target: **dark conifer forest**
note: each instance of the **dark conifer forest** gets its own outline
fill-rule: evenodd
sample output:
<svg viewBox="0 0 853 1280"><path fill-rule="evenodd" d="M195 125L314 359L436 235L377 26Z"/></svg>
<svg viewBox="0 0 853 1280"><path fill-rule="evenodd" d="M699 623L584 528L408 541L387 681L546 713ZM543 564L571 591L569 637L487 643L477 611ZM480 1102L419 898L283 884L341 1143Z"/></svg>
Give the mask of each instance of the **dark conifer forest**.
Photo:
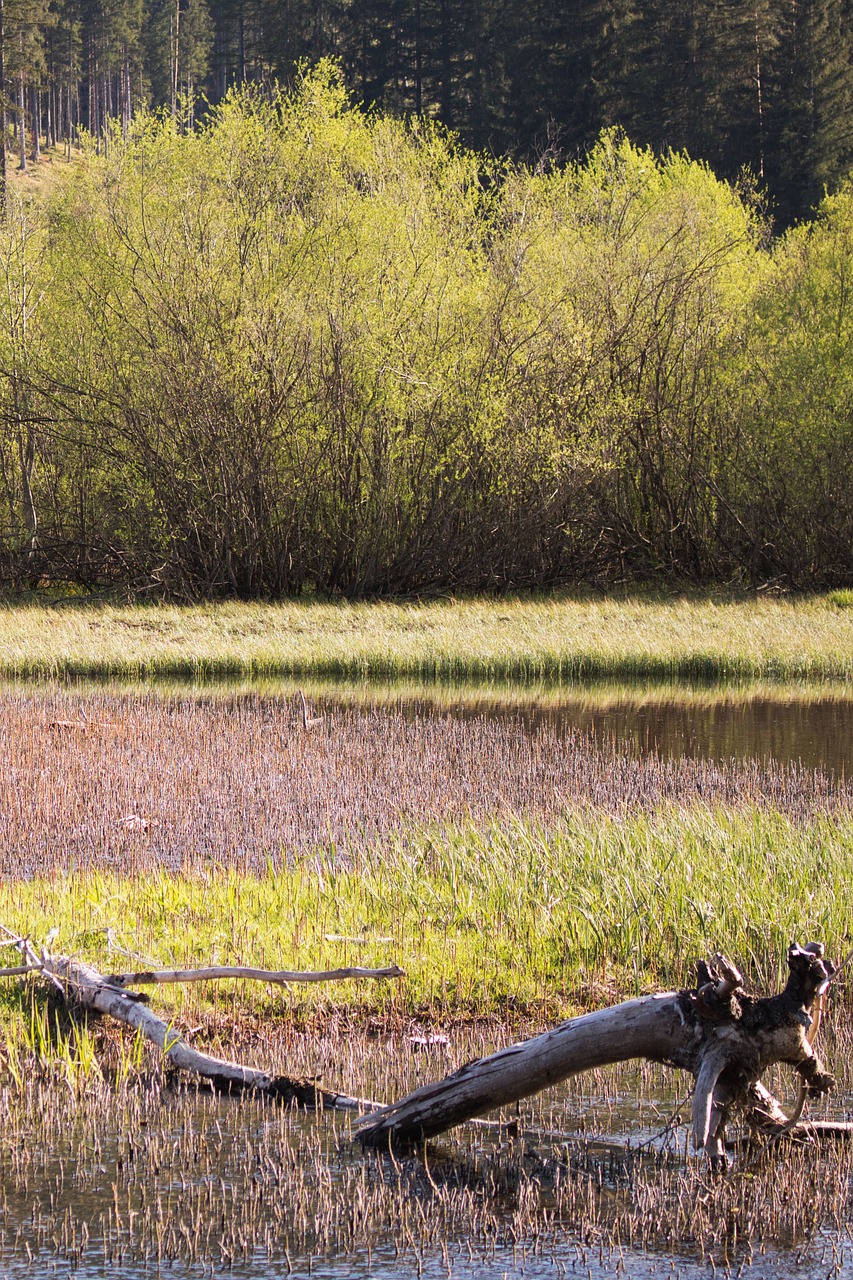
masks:
<svg viewBox="0 0 853 1280"><path fill-rule="evenodd" d="M524 3L477 0L0 0L5 167L0 224L0 586L12 590L68 583L190 598L325 593L348 597L650 579L803 588L853 585L853 67L853 5L844 0Z"/></svg>
<svg viewBox="0 0 853 1280"><path fill-rule="evenodd" d="M752 174L781 227L804 215L847 174L853 157L853 3L847 0L475 0L5 0L6 96L25 151L40 133L52 142L83 128L97 136L111 116L127 120L140 107L167 107L190 124L201 100L215 105L233 85L290 83L299 64L330 56L339 61L354 99L365 106L438 118L472 148L541 164L585 155L603 129L618 126L638 145L687 152L726 179Z"/></svg>

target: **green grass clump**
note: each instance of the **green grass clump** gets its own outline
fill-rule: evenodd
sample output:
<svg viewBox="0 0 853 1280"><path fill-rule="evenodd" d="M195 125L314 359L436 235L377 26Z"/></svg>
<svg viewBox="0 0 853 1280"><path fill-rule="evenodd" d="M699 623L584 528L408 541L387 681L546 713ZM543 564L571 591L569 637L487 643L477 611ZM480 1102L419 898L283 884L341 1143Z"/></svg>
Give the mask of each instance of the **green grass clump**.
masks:
<svg viewBox="0 0 853 1280"><path fill-rule="evenodd" d="M397 678L526 680L685 679L710 682L752 679L850 679L853 675L853 616L838 608L838 592L828 596L723 600L708 597L556 598L357 604L304 603L177 606L114 606L73 602L60 609L33 604L0 608L0 674L8 677L51 676L95 677L293 675L320 678Z"/></svg>
<svg viewBox="0 0 853 1280"><path fill-rule="evenodd" d="M311 1008L349 1007L355 1014L393 1013L434 1018L493 1016L510 1006L546 1007L549 1017L653 990L689 984L695 959L720 948L744 968L749 985L768 990L782 982L790 939L823 939L835 957L848 948L849 910L837 887L853 878L853 819L820 817L803 826L766 811L725 812L696 807L622 819L574 815L549 828L520 821L423 830L333 867L318 857L259 876L220 872L130 878L101 873L0 884L0 921L39 940L58 927L54 949L85 957L105 971L229 962L277 968L325 968L345 964L377 966L396 961L407 971L403 982L268 991L256 984L157 989L154 1002L190 1018L200 999L234 1013L258 1012L274 1017ZM0 984L0 999L7 1019L20 1009L20 995L13 981Z"/></svg>

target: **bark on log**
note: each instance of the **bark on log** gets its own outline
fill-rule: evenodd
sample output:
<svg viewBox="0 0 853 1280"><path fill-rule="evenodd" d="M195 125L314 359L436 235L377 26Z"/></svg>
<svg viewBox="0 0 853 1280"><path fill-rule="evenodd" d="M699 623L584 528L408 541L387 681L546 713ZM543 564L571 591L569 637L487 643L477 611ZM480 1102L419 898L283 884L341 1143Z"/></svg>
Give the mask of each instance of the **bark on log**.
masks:
<svg viewBox="0 0 853 1280"><path fill-rule="evenodd" d="M364 1117L358 1124L360 1140L371 1146L419 1142L491 1110L521 1099L580 1072L616 1062L644 1058L689 1070L697 1079L693 1111L695 1145L713 1158L724 1158L724 1126L733 1106L739 1103L752 1118L770 1113L778 1128L779 1107L759 1082L760 1075L775 1062L792 1063L813 1092L825 1091L833 1085L805 1036L812 1023L809 1011L816 997L825 990L833 972L818 943L802 948L792 944L788 954L790 978L783 994L758 1000L742 991L740 974L721 956L709 967L700 963L697 988L641 998L570 1020L542 1035L466 1064L440 1082L425 1085L397 1103Z"/></svg>

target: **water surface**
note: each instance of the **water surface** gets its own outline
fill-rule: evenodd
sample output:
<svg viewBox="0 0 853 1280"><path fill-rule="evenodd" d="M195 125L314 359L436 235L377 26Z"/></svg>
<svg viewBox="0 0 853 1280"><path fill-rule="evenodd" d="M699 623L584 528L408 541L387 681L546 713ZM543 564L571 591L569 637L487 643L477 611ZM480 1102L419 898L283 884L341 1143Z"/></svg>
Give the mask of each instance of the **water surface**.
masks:
<svg viewBox="0 0 853 1280"><path fill-rule="evenodd" d="M84 1280L118 1275L139 1280L154 1276L232 1276L250 1280L296 1277L451 1277L508 1276L542 1280L569 1275L601 1280L611 1277L706 1276L718 1270L758 1277L853 1276L850 1239L837 1221L805 1223L783 1244L788 1227L768 1219L747 1245L725 1236L676 1243L667 1234L667 1205L742 1193L737 1177L760 1183L761 1171L729 1174L730 1183L709 1183L700 1163L683 1160L685 1127L663 1136L685 1082L679 1074L624 1067L590 1075L522 1106L520 1139L467 1127L423 1155L397 1156L363 1152L352 1140L348 1117L303 1115L263 1102L157 1089L121 1099L104 1094L73 1098L60 1111L49 1103L26 1131L17 1129L0 1148L0 1276L15 1280L51 1275ZM797 1154L804 1178L840 1176L840 1165L821 1166L814 1154ZM36 1136L38 1143L25 1153L19 1144Z"/></svg>

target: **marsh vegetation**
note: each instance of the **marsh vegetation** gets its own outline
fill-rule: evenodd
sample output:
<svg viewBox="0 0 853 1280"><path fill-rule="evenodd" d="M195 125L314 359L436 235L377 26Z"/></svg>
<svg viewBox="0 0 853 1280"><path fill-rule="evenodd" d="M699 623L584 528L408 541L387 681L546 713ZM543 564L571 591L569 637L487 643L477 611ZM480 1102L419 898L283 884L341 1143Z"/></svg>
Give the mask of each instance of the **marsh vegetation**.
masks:
<svg viewBox="0 0 853 1280"><path fill-rule="evenodd" d="M199 123L143 115L98 123L98 140L34 199L22 180L9 189L0 228L0 574L15 603L0 610L0 674L27 682L0 691L0 923L111 970L224 962L274 968L402 964L407 978L394 988L250 991L241 983L156 993L164 1015L209 1049L383 1100L567 1014L687 982L696 958L722 945L764 991L777 987L789 939L823 938L837 957L848 949L853 830L848 746L853 666L853 481L849 443L852 189L826 197L815 220L774 241L749 183L731 187L682 154L654 155L607 131L581 163L526 168L471 154L434 124L355 110L333 66L320 65L288 92L234 90ZM679 1081L654 1071L611 1071L524 1105L509 1130L472 1131L410 1159L355 1151L346 1123L192 1090L132 1035L75 1016L27 983L0 986L0 1269L9 1274L157 1274L171 1266L204 1274L481 1274L485 1266L532 1275L748 1268L850 1270L850 1148L744 1157L731 1177L712 1180L681 1148ZM264 677L268 687L72 687L59 678ZM849 1107L849 991L837 984L825 1028L843 1076L837 1114ZM784 745L782 721L812 717L815 753ZM647 579L678 584L680 594L605 595ZM752 596L685 594L684 582L763 589ZM581 582L585 594L521 599L508 592ZM685 743L663 728L679 718L718 727ZM501 598L419 602L417 594L482 589ZM358 682L418 681L417 698ZM735 722L750 718L765 735L748 743ZM679 678L687 690L635 687ZM632 1139L629 1153L589 1142ZM404 604L357 603L405 592ZM830 594L775 597L791 586ZM115 598L172 602L123 608Z"/></svg>
<svg viewBox="0 0 853 1280"><path fill-rule="evenodd" d="M515 1119L523 1136L470 1131L459 1141L409 1156L362 1152L352 1144L348 1121L336 1113L315 1116L249 1099L238 1101L182 1086L141 1046L123 1044L103 1025L70 1029L53 1011L34 1008L29 1042L16 1048L8 1063L18 1075L0 1094L4 1132L0 1154L5 1212L0 1234L0 1261L9 1277L30 1277L57 1266L70 1275L124 1274L135 1278L177 1266L197 1275L478 1275L486 1268L527 1276L693 1274L709 1270L760 1276L769 1265L783 1275L802 1265L844 1269L850 1262L849 1212L850 1146L799 1148L791 1157L791 1178L781 1178L779 1153L756 1154L728 1178L712 1177L685 1157L680 1082L660 1068L619 1068L584 1076L523 1105ZM221 1037L245 1055L261 1034L271 1063L286 1070L342 1070L368 1095L412 1087L458 1060L488 1052L503 1033L496 1024L452 1026L441 1043L428 1044L417 1024L387 1021L360 1028L332 1015L303 1028L276 1019L235 1027L226 1016L206 1016L199 1034L208 1042ZM836 1109L850 1102L849 1037L831 1049L844 1070Z"/></svg>
<svg viewBox="0 0 853 1280"><path fill-rule="evenodd" d="M621 990L678 983L692 960L720 939L770 976L795 933L842 938L848 922L835 888L850 866L849 783L793 764L644 756L547 723L530 730L520 718L440 716L329 704L322 726L305 733L295 698L251 695L184 695L16 691L4 699L3 827L0 831L0 868L14 880L0 887L1 919L25 932L40 920L74 932L61 940L66 951L91 930L107 945L107 929L122 929L125 912L143 952L167 944L181 964L245 953L251 931L260 953L242 960L273 968L318 967L393 959L411 971L405 991L415 1007L449 999L463 1008L514 1000L578 997L586 983L615 980ZM324 942L327 934L365 939L363 948ZM808 920L801 920L799 886L809 902ZM736 898L720 891L727 881L739 886Z"/></svg>
<svg viewBox="0 0 853 1280"><path fill-rule="evenodd" d="M420 678L434 689L436 681L511 682L521 699L535 682L575 683L691 680L724 690L739 681L786 681L785 698L791 681L824 682L825 696L840 696L853 673L853 611L848 593L840 591L799 597L693 593L627 593L621 598L593 592L542 597L468 598L425 601L340 603L322 602L131 606L64 595L28 604L7 600L0 605L0 674L5 676L104 677L180 676L197 678L295 675L333 681L402 680Z"/></svg>
<svg viewBox="0 0 853 1280"><path fill-rule="evenodd" d="M849 913L841 886L853 876L853 818L848 775L800 764L797 749L752 753L672 749L607 719L616 707L654 716L670 702L682 718L759 708L771 727L822 700L842 735L850 702L845 682L674 687L434 686L304 686L315 725L306 731L296 685L238 686L9 684L1 696L0 921L84 959L105 971L229 962L285 969L400 963L407 975L398 985L256 990L238 982L156 989L156 1009L204 1051L382 1101L579 1011L690 981L694 960L721 945L738 957L754 989L777 990L790 938L823 937L837 956L849 947ZM540 1278L576 1269L650 1276L659 1268L774 1266L782 1272L799 1257L844 1270L849 1264L849 1151L797 1150L782 1175L775 1151L714 1180L685 1153L686 1085L676 1073L622 1068L595 1073L521 1105L519 1134L466 1129L422 1158L362 1154L344 1117L316 1117L198 1091L125 1030L69 1017L50 997L7 980L0 987L3 1226L2 1268L16 1278L58 1265L71 1273L142 1275L171 1264L206 1274L473 1274L490 1267ZM123 620L197 626L206 646L252 644L252 617L307 648L323 630L295 631L307 615L227 606L213 617L194 610L57 609L53 656L90 644L100 622L118 657ZM782 651L771 624L790 608L818 656L846 609L825 601L682 607L681 649L700 649L714 619L752 645L756 615L769 620L767 652ZM401 655L407 634L435 655L446 615L467 628L461 654L479 630L487 646L496 605L354 607L339 614L375 644L380 616L400 626L389 638ZM834 988L821 1053L842 1076L839 1091L812 1113L844 1118L852 1089L846 1070L850 1002L844 983ZM577 626L608 611L593 602L517 603L504 627L530 627L540 617ZM633 648L673 620L673 609L637 604ZM156 628L137 640L143 668L162 640ZM783 1070L768 1084L790 1101L795 1087ZM47 629L28 642L45 671Z"/></svg>

